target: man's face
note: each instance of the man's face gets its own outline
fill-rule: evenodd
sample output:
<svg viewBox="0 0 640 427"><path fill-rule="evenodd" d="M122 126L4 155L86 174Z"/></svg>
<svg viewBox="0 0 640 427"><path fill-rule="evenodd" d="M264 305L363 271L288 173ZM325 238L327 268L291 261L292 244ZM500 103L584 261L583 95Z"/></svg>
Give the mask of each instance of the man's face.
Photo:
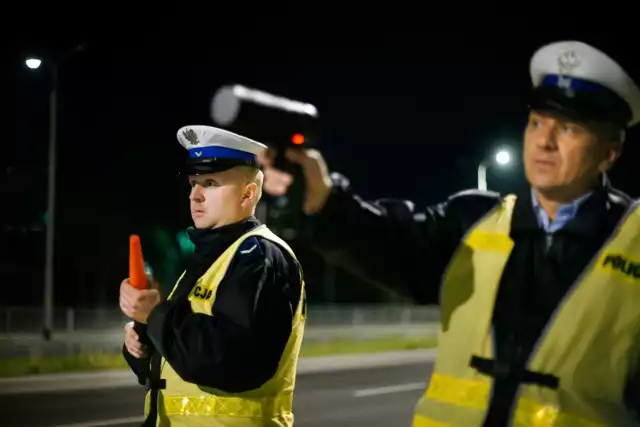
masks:
<svg viewBox="0 0 640 427"><path fill-rule="evenodd" d="M612 146L605 142L599 142L596 136L585 127L554 116L531 112L524 136L524 164L526 177L533 188L542 191L551 191L572 196L577 192L587 189L596 179L598 175L609 167L613 159Z"/></svg>
<svg viewBox="0 0 640 427"><path fill-rule="evenodd" d="M213 228L233 223L241 219L246 209L247 200L245 192L246 182L238 178L238 174L231 169L226 171L200 175L189 175L189 181L191 185L190 200L191 215L196 228Z"/></svg>

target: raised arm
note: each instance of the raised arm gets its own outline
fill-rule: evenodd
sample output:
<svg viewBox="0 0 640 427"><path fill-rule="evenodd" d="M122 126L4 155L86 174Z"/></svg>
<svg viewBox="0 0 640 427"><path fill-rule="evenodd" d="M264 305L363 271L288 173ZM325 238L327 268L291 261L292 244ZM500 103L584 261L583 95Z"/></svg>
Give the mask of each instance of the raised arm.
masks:
<svg viewBox="0 0 640 427"><path fill-rule="evenodd" d="M332 262L373 283L399 292L412 298L417 302L427 304L437 304L441 277L450 259L467 230L471 226L499 202L499 194L470 190L453 195L444 202L416 212L411 202L400 200L387 199L374 202L366 202L353 191L345 177L336 173L330 176L322 155L314 150L288 152L288 158L302 167L305 177L306 191L303 209L307 216L303 231L312 245ZM268 154L261 158L265 169L265 191L276 196L285 194L291 178L273 168Z"/></svg>
<svg viewBox="0 0 640 427"><path fill-rule="evenodd" d="M472 190L455 194L444 202L416 211L412 202L398 199L386 199L370 202L365 201L351 190L347 178L333 173L332 180L333 184L332 191L324 207L316 213L308 216L306 223L308 235L313 245L332 262L369 281L400 292L411 297L417 302L427 304L437 304L441 278L452 256L467 230L478 220L498 203L499 198L497 194Z"/></svg>

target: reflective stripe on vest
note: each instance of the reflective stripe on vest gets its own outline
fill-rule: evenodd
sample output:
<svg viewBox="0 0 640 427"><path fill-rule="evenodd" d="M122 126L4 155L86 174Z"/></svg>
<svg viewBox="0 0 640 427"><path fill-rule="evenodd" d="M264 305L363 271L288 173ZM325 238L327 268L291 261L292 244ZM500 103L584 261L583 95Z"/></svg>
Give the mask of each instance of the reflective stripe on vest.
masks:
<svg viewBox="0 0 640 427"><path fill-rule="evenodd" d="M555 378L554 386L530 383L521 383L514 406L511 427L639 427L640 423L624 405L623 398L627 382L640 366L640 342L636 339L640 330L640 206L637 202L628 211L602 249L592 260L558 306L528 360L513 365L507 360L500 360L504 376L519 369L537 377ZM515 202L515 196L507 196L502 203L473 226L454 255L444 276L441 294L441 328L435 368L427 391L416 407L413 427L482 427L492 394L493 377L471 366L472 357L495 362L492 322L494 304L501 277L514 245L510 235L511 218Z"/></svg>
<svg viewBox="0 0 640 427"><path fill-rule="evenodd" d="M166 380L166 387L159 392L158 426L198 426L202 425L244 427L262 426L289 427L293 425L292 403L297 362L303 337L305 320L305 285L302 279L300 297L297 309L293 319L292 331L274 376L258 389L240 393L228 393L183 381L163 358L162 378ZM252 236L261 236L277 244L297 259L288 244L274 234L266 226L262 225L241 236L221 255L201 278L197 280L188 297L193 312L210 315L215 300L217 288L224 277L231 262L242 242ZM169 296L170 300L184 274L178 280ZM148 413L149 397L148 393L145 413Z"/></svg>
<svg viewBox="0 0 640 427"><path fill-rule="evenodd" d="M197 397L187 396L172 396L163 398L164 410L167 416L176 415L188 416L199 415L209 416L216 415L222 415L234 417L253 418L267 418L290 411L293 403L293 393L291 392L273 398L267 397L259 398L237 397L222 397L210 395L205 395Z"/></svg>
<svg viewBox="0 0 640 427"><path fill-rule="evenodd" d="M426 395L427 398L449 404L484 410L487 406L491 393L491 383L487 381L474 381L442 376L435 373L431 379ZM576 416L560 412L558 408L552 405L545 405L523 398L518 401L513 417L513 421L517 427L602 427L602 425L594 423ZM449 426L424 417L417 417L412 427Z"/></svg>

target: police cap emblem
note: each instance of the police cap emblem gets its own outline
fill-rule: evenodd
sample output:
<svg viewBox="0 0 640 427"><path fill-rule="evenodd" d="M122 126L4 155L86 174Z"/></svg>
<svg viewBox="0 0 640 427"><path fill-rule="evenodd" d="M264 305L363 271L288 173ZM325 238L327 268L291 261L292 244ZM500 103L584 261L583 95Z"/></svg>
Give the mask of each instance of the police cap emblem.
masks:
<svg viewBox="0 0 640 427"><path fill-rule="evenodd" d="M189 141L191 145L197 145L199 142L198 136L194 130L189 128L190 129L185 129L183 132L183 136Z"/></svg>
<svg viewBox="0 0 640 427"><path fill-rule="evenodd" d="M581 62L575 51L564 51L558 58L559 74L563 75L571 74L573 70L579 66Z"/></svg>

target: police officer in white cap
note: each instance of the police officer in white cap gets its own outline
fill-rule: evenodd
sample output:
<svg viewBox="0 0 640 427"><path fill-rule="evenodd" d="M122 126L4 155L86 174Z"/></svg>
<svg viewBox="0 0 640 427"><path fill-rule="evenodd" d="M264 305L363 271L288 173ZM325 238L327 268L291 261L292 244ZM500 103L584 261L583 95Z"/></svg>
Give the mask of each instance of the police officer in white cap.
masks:
<svg viewBox="0 0 640 427"><path fill-rule="evenodd" d="M126 280L121 284L120 303L124 315L147 325L147 337L139 337L128 325L125 341L125 357L140 380L148 386L145 425L182 426L200 425L223 426L293 426L292 404L295 372L304 330L306 310L305 291L301 268L292 249L255 218L254 213L262 192L263 175L257 166L255 154L266 146L241 136L224 130L206 126L188 126L179 130L177 136L180 143L189 153L187 172L191 190L189 197L191 213L195 228L188 230L195 247L193 257L166 300L162 302L156 290L136 290ZM148 339L150 349L142 345Z"/></svg>
<svg viewBox="0 0 640 427"><path fill-rule="evenodd" d="M305 206L310 235L318 250L351 271L378 284L405 291L420 303L441 305L441 331L437 360L428 388L416 408L413 427L599 426L640 427L640 207L609 184L606 174L620 156L626 129L640 121L640 90L622 68L604 53L584 43L571 41L550 44L537 51L531 61L532 90L529 116L524 135L524 167L530 188L522 194L503 196L487 192L465 191L419 213L404 201L365 202L353 192L346 179L338 174L329 175L321 155L316 151L294 151L287 155L304 169L307 187ZM269 151L261 160L265 166L265 190L276 195L285 192L290 178L271 167Z"/></svg>

